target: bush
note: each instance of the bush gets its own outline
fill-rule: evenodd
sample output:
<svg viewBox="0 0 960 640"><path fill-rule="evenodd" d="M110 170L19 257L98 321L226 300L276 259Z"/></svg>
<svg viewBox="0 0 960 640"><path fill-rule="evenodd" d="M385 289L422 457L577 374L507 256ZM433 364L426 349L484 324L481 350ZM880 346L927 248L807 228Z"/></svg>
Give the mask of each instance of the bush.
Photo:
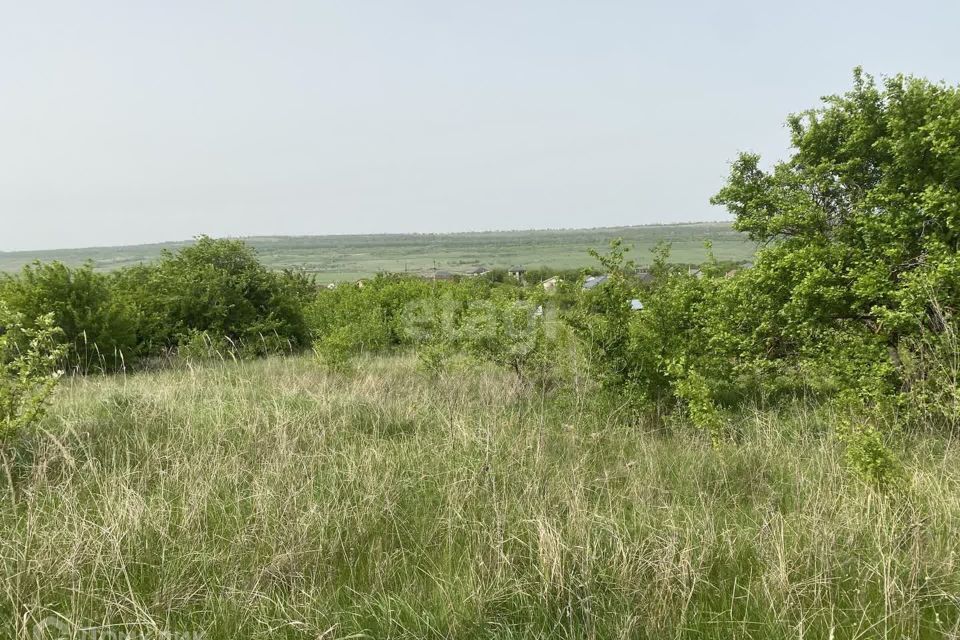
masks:
<svg viewBox="0 0 960 640"><path fill-rule="evenodd" d="M929 332L903 342L897 355L904 373L905 387L900 396L900 402L906 422L916 427L927 429L933 428L954 433L960 432L960 330L955 319L935 298L931 298L930 306L938 318L939 331Z"/></svg>
<svg viewBox="0 0 960 640"><path fill-rule="evenodd" d="M363 287L346 284L327 290L321 290L307 306L304 313L315 350L320 357L332 365L341 366L352 357L364 353L377 353L414 344L414 338L405 325L410 320L408 308L431 295L431 284L422 280L397 276L380 275L366 282Z"/></svg>
<svg viewBox="0 0 960 640"><path fill-rule="evenodd" d="M82 373L93 371L112 371L122 368L128 360L135 359L138 352L135 314L125 303L114 294L110 277L94 272L91 263L74 269L58 262L46 264L36 263L27 266L16 276L5 276L1 296L11 309L27 319L28 327L39 330L41 326L30 320L45 318L50 315L55 326L59 328L57 340L64 346L61 367Z"/></svg>
<svg viewBox="0 0 960 640"><path fill-rule="evenodd" d="M271 272L259 262L254 251L241 241L203 238L176 253L165 252L158 264L130 267L108 275L95 273L90 264L74 269L57 262L29 265L19 275L4 277L0 284L0 298L25 318L37 318L51 312L54 324L61 329L59 340L65 345L63 367L82 373L117 370L145 358L162 355L179 347L196 348L199 334L228 347L232 355L246 357L295 350L309 345L309 334L303 313L304 304L317 291L311 277L295 272Z"/></svg>
<svg viewBox="0 0 960 640"><path fill-rule="evenodd" d="M53 314L42 316L30 323L26 323L22 315L12 311L0 301L0 441L7 440L19 431L36 423L43 416L47 401L63 371L58 368L66 348L62 342L60 332L55 326Z"/></svg>
<svg viewBox="0 0 960 640"><path fill-rule="evenodd" d="M166 252L153 270L140 270L143 280L134 284L129 277L120 281L132 284L133 296L139 302L143 337L154 351L160 346L175 346L201 332L240 346L239 353L250 356L259 356L279 350L293 350L309 345L309 333L303 313L303 301L312 291L312 282L304 276L292 273L273 273L259 262L253 249L241 241L200 237L195 244L176 253Z"/></svg>
<svg viewBox="0 0 960 640"><path fill-rule="evenodd" d="M902 464L893 450L888 444L884 435L876 426L865 420L843 419L840 423L837 433L840 440L845 446L845 456L847 464L855 474L872 487L885 492L902 488L906 485L907 476Z"/></svg>
<svg viewBox="0 0 960 640"><path fill-rule="evenodd" d="M457 340L466 353L483 361L487 361L511 369L520 381L526 380L533 374L546 366L547 338L543 318L543 297L520 301L515 296L501 290L486 300L478 300L467 308L460 321Z"/></svg>
<svg viewBox="0 0 960 640"><path fill-rule="evenodd" d="M631 325L633 312L630 307L630 300L636 296L637 288L628 276L634 269L634 263L626 258L627 248L618 240L611 244L609 255L602 255L594 251L590 252L603 266L608 275L608 281L589 291L581 290L582 280L577 285L576 303L563 317L590 351L590 358L602 386L608 389L634 386L637 375L641 374L636 352L631 347Z"/></svg>

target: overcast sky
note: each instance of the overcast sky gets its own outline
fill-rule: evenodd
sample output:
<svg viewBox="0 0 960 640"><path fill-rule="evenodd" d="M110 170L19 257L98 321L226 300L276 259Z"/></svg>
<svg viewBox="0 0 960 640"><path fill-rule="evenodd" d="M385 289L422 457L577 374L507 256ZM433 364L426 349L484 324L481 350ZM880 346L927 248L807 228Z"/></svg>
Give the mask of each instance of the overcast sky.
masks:
<svg viewBox="0 0 960 640"><path fill-rule="evenodd" d="M738 150L756 150L771 160L786 153L785 115L814 105L820 95L846 90L856 64L877 75L907 72L953 83L960 81L960 3L951 0L762 2L744 1L485 0L197 1L0 0L0 250L142 243L210 235L370 233L599 226L724 219L724 212L708 204Z"/></svg>

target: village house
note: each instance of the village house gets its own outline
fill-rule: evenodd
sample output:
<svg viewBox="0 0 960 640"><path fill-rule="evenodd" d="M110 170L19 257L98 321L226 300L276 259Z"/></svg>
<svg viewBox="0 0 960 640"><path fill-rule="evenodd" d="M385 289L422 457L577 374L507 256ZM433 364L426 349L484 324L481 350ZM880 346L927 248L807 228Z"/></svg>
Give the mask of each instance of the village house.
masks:
<svg viewBox="0 0 960 640"><path fill-rule="evenodd" d="M556 290L556 289L562 281L559 276L554 276L547 279L542 282L541 285L546 292L551 292Z"/></svg>
<svg viewBox="0 0 960 640"><path fill-rule="evenodd" d="M517 265L512 267L508 270L508 274L512 277L516 278L518 282L523 282L523 277L527 270L521 266Z"/></svg>

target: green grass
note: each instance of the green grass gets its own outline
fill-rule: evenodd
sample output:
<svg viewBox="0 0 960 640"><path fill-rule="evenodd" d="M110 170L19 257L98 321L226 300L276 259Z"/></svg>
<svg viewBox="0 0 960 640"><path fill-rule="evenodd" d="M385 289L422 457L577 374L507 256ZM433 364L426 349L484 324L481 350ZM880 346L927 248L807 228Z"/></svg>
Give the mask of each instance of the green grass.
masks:
<svg viewBox="0 0 960 640"><path fill-rule="evenodd" d="M31 637L37 622L57 615L64 625L147 638L189 633L201 638L631 638L849 638L957 638L960 600L960 453L952 440L917 436L905 461L913 484L904 495L880 496L846 472L826 413L813 407L742 416L740 442L715 451L703 435L681 426L661 432L627 424L595 406L589 384L557 399L518 389L510 375L486 369L456 370L438 380L424 375L409 357L370 358L348 373L329 373L307 356L246 363L217 363L139 375L65 380L40 431L4 452L0 485L0 637Z"/></svg>
<svg viewBox="0 0 960 640"><path fill-rule="evenodd" d="M672 242L671 260L680 263L701 263L706 255L703 242L710 240L718 260L746 261L753 255L755 246L725 223L697 223L692 224L565 230L512 231L445 234L371 235L292 237L254 237L246 240L258 250L263 262L273 268L296 267L315 272L322 282L366 277L381 271L425 273L434 268L462 273L477 265L505 268L517 264L530 268L546 266L557 269L576 268L593 264L586 252L591 248L604 249L614 238L621 237L634 248L634 256L640 264L650 262L650 250L660 241ZM91 259L98 269L107 270L157 259L163 248L177 250L184 242L141 246L0 253L0 271L15 271L35 260L47 261L56 260L75 266Z"/></svg>

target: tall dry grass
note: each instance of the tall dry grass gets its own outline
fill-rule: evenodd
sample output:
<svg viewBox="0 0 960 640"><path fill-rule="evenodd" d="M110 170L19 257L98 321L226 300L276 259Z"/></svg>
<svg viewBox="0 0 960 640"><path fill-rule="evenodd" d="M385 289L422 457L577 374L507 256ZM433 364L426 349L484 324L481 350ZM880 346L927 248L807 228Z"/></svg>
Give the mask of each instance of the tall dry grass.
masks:
<svg viewBox="0 0 960 640"><path fill-rule="evenodd" d="M930 435L910 444L908 491L881 496L846 472L826 413L811 407L742 416L739 443L714 450L706 437L682 427L659 433L629 424L597 403L586 386L575 396L545 397L534 390L517 390L510 374L458 370L436 379L420 373L410 357L367 359L349 373L328 373L305 357L204 365L133 376L66 381L41 431L4 453L0 473L0 636L38 638L37 624L52 617L73 637L331 638L338 637L656 638L707 637L939 638L960 636L960 452L954 442Z"/></svg>

